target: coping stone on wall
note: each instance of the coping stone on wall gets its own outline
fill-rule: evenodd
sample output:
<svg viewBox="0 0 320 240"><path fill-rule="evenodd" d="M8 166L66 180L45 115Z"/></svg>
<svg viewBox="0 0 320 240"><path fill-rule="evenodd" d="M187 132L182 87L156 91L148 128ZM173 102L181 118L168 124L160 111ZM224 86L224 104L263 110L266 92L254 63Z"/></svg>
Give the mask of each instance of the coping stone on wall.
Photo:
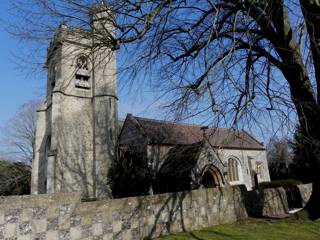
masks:
<svg viewBox="0 0 320 240"><path fill-rule="evenodd" d="M302 199L302 207L305 207L306 204L310 198L310 197L312 193L312 187L313 187L312 183L308 183L310 184L305 184L297 185L298 188Z"/></svg>
<svg viewBox="0 0 320 240"><path fill-rule="evenodd" d="M287 200L286 191L282 188L271 188L267 189L257 190L248 191L245 195L246 208L247 212L250 217L272 217L283 216L289 213L289 209Z"/></svg>
<svg viewBox="0 0 320 240"><path fill-rule="evenodd" d="M158 195L82 202L80 193L62 193L25 196L0 197L0 239L10 238L25 239L42 239L46 240L63 239L69 239L73 240L91 237L93 239L111 239L134 240L146 239L177 232L195 230L220 224L231 223L241 219L245 219L253 213L262 216L275 216L285 213L288 209L285 192L282 188L253 191L248 192L240 186L209 189L201 189L188 192L167 193ZM305 196L306 201L310 194L303 191L310 191L310 186L300 186L301 191Z"/></svg>

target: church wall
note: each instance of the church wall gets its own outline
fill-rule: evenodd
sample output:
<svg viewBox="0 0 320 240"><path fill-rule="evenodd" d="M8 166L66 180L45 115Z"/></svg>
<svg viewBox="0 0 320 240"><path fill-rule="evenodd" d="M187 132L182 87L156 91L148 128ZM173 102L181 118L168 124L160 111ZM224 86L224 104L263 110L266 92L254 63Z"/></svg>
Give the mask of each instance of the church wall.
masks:
<svg viewBox="0 0 320 240"><path fill-rule="evenodd" d="M236 182L227 182L234 185L244 184L248 190L252 189L254 185L254 181L252 173L252 170L257 171L257 162L261 165L260 169L261 173L258 176L258 181L263 182L270 181L269 173L268 168L266 157L266 152L263 150L251 150L229 149L220 149L216 151L223 162L224 166L225 167L221 166L220 161L215 162L215 157L209 161L202 161L207 158L207 151L202 152L201 156L199 157L200 161L197 165L196 171L200 173L207 164L211 163L215 165L220 170L222 174L227 172L228 160L231 156L238 160L241 167L239 173L240 180ZM173 146L171 145L147 145L147 153L149 166L152 166L152 168L156 173L160 169L166 158L168 153Z"/></svg>
<svg viewBox="0 0 320 240"><path fill-rule="evenodd" d="M93 120L91 106L91 99L73 97L71 96L66 96L61 93L54 93L53 99L52 120L52 131L51 150L56 151L55 180L55 189L59 192L67 192L82 191L84 196L93 196L93 141L92 124Z"/></svg>
<svg viewBox="0 0 320 240"><path fill-rule="evenodd" d="M88 42L83 39L80 45L75 42L63 42L61 48L61 58L57 64L56 77L56 82L55 86L53 90L55 92L62 92L69 95L84 98L92 98L92 65L90 53L90 49L88 45L84 45ZM76 82L75 75L79 67L77 65L77 60L82 56L86 57L88 62L88 75L89 73L88 88L81 88L76 86ZM66 38L71 38L69 37L73 35L68 34Z"/></svg>
<svg viewBox="0 0 320 240"><path fill-rule="evenodd" d="M33 182L35 186L33 193L45 193L47 188L49 192L82 192L84 197L108 197L107 176L110 164L115 156L115 144L117 136L117 106L115 66L115 55L109 50L103 49L92 55L91 50L92 39L84 39L80 29L68 29L67 25L62 24L53 39L48 51L47 67L48 67L47 107L42 115L43 120L38 127L42 135L39 139L39 154L34 161ZM81 58L87 60L85 65L78 65ZM46 163L45 168L41 168L40 163ZM45 142L50 143L50 145L45 146ZM39 192L39 188L44 189Z"/></svg>
<svg viewBox="0 0 320 240"><path fill-rule="evenodd" d="M255 158L254 152L250 152L249 151L248 156L251 157L251 161L253 170L258 173L258 179L259 183L262 182L269 182L271 181L269 171L267 159L266 151L262 151L264 152L258 152ZM257 167L259 164L260 168L258 171Z"/></svg>
<svg viewBox="0 0 320 240"><path fill-rule="evenodd" d="M115 53L108 50L101 50L94 54L94 70L95 68L93 79L93 92L94 100L93 98L94 124L95 167L96 195L100 197L111 197L111 191L108 187L108 175L111 164L116 158L116 143L118 135L118 128L117 105L116 70Z"/></svg>
<svg viewBox="0 0 320 240"><path fill-rule="evenodd" d="M198 160L196 167L192 172L193 176L193 178L199 185L202 179L202 175L204 174L204 170L208 170L206 169L211 165L212 165L218 169L220 173L224 183L225 184L224 174L225 170L224 163L220 157L217 153L219 153L215 150L213 150L211 146L207 144L205 144L202 149L199 155Z"/></svg>
<svg viewBox="0 0 320 240"><path fill-rule="evenodd" d="M219 155L224 162L226 168L224 169L227 171L227 166L228 158L233 157L239 161L241 168L239 174L240 181L234 182L230 182L231 185L245 184L248 190L252 189L254 185L254 179L252 173L253 170L256 171L257 162L262 165L260 166L261 173L259 177L259 182L263 182L270 181L269 173L266 156L266 150L251 150L229 149L219 149L218 151Z"/></svg>
<svg viewBox="0 0 320 240"><path fill-rule="evenodd" d="M46 139L47 131L47 126L48 126L46 114L47 116L47 114L46 110L47 106L44 102L41 107L39 109L37 113L37 122L35 140L35 154L34 159L32 163L32 173L31 188L31 192L32 194L36 194L41 193L41 192L44 188L43 184L45 181L46 176L45 175L43 171L44 151L44 147Z"/></svg>
<svg viewBox="0 0 320 240"><path fill-rule="evenodd" d="M78 45L64 41L60 47L58 55L60 59L56 60L55 77L55 84L52 93L52 98L49 94L48 98L52 100L52 112L50 125L51 127L51 149L55 154L54 163L54 186L53 188L55 192L67 192L82 191L84 196L94 196L93 163L93 129L92 124L93 120L92 105L92 92L91 88L85 89L76 87L75 80L75 74L77 67L77 60L81 54L85 54L86 50L85 45ZM64 37L69 40L75 35L65 34ZM91 86L92 76L89 79L89 86ZM83 40L82 44L85 44L85 40Z"/></svg>
<svg viewBox="0 0 320 240"><path fill-rule="evenodd" d="M249 216L265 216L273 217L282 216L288 212L288 204L285 192L283 188L261 190L248 192L239 186L216 189L202 189L193 191L137 197L87 202L81 202L81 193L63 193L2 197L0 203L0 239L41 239L45 240L62 239L113 239L134 240L147 239L176 232L196 230L220 224L231 223L241 219L245 219ZM311 194L312 184L298 186L300 194L307 202Z"/></svg>

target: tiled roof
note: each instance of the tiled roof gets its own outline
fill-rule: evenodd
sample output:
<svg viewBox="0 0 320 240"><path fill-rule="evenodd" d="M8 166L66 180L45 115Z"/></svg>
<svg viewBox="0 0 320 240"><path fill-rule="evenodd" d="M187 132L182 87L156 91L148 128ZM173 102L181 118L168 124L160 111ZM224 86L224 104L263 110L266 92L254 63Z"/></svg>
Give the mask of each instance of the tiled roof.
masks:
<svg viewBox="0 0 320 240"><path fill-rule="evenodd" d="M142 130L142 132L148 139L150 144L166 144L170 145L185 144L192 144L203 140L203 131L199 125L192 125L149 119L132 116L139 124ZM220 128L210 128L205 130L206 136L209 140L210 144L215 147L227 148L256 149L264 149L263 145L245 131L237 131L228 129Z"/></svg>
<svg viewBox="0 0 320 240"><path fill-rule="evenodd" d="M167 155L167 156L159 172L161 174L163 174L168 175L173 174L176 176L180 174L182 175L185 173L190 171L195 165L197 161L198 157L198 156L203 145L202 141L197 143L186 145L176 145L175 147L171 148Z"/></svg>

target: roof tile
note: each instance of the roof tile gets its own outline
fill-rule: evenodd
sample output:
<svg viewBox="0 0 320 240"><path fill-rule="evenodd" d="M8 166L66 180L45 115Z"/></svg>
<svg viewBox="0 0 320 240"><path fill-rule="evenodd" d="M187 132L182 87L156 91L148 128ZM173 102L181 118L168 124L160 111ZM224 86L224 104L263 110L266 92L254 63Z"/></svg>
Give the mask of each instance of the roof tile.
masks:
<svg viewBox="0 0 320 240"><path fill-rule="evenodd" d="M149 119L137 117L133 116L138 122L149 140L149 144L166 144L170 145L183 144L192 144L203 140L203 131L199 125L192 125ZM245 131L239 131L222 128L210 128L205 130L205 131L211 145L215 147L228 148L260 149L264 149L263 145Z"/></svg>

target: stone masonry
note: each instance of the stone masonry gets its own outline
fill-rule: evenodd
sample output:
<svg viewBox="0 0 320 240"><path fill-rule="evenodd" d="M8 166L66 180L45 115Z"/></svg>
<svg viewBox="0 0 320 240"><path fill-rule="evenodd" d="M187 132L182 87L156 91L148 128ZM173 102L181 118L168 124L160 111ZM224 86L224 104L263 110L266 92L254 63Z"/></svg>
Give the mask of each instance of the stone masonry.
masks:
<svg viewBox="0 0 320 240"><path fill-rule="evenodd" d="M272 216L281 216L289 210L285 192L282 188L247 192L242 186L196 190L189 192L184 192L118 199L113 199L89 202L81 202L81 193L61 193L41 195L0 197L0 240L29 240L33 239L44 240L66 239L76 240L80 239L105 240L136 240L147 239L176 232L196 230L224 223L231 223L248 217L253 210L261 216L267 216L270 212ZM312 185L299 185L300 193L306 201L310 196Z"/></svg>
<svg viewBox="0 0 320 240"><path fill-rule="evenodd" d="M75 28L71 29L66 24L62 24L58 29L52 40L48 49L47 60L48 75L47 88L47 98L38 111L35 147L35 155L32 168L32 183L31 190L32 194L64 192L82 192L83 197L89 198L110 197L110 191L107 184L107 176L109 167L115 156L115 147L117 135L117 112L116 67L115 54L111 49L95 48L95 43L90 34L100 34ZM99 25L104 24L101 31L109 30L113 34L113 29L107 23L102 13L96 12L92 17L94 29L99 31Z"/></svg>
<svg viewBox="0 0 320 240"><path fill-rule="evenodd" d="M34 157L32 167L31 194L37 194L71 192L81 192L84 199L103 199L112 197L108 176L110 168L117 158L119 152L131 150L141 156L141 161L147 161L146 170L152 172L157 184L152 185L149 192L159 193L183 191L205 187L246 184L247 189L252 189L262 182L270 181L265 149L263 145L243 130L235 131L228 129L209 129L194 125L180 124L135 117L129 113L120 130L118 124L116 65L116 44L114 40L114 28L112 22L113 15L105 5L100 5L90 10L91 22L90 28L71 28L66 23L62 23L54 35L48 48L46 65L48 74L46 99L38 110ZM193 167L188 169L179 180L174 179L184 166L187 157ZM188 156L183 156L197 144L201 147ZM170 179L167 187L164 179ZM176 182L178 186L172 186L171 182Z"/></svg>

